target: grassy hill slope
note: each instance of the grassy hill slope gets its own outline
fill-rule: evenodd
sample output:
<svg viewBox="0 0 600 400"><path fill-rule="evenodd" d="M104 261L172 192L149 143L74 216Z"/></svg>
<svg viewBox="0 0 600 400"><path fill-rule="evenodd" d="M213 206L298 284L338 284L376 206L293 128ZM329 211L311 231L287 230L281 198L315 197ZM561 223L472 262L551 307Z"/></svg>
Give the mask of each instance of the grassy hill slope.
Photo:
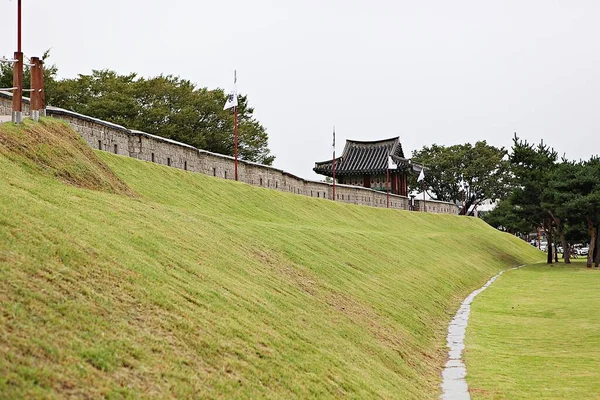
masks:
<svg viewBox="0 0 600 400"><path fill-rule="evenodd" d="M0 125L0 397L131 397L288 398L293 397L436 398L445 354L446 325L462 299L500 269L540 260L537 250L472 218L396 211L349 205L267 190L91 150L63 123L46 120L42 124L26 123L22 128ZM55 146L71 148L67 154Z"/></svg>

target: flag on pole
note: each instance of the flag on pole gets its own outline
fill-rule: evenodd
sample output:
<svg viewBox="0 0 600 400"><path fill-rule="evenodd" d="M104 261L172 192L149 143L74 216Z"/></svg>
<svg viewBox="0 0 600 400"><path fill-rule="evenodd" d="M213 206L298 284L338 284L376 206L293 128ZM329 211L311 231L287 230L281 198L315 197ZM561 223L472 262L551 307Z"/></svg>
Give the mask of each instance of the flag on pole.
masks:
<svg viewBox="0 0 600 400"><path fill-rule="evenodd" d="M237 83L237 75L235 71L234 73L234 88L228 96L227 99L226 103L223 109L225 110L239 106L238 105Z"/></svg>
<svg viewBox="0 0 600 400"><path fill-rule="evenodd" d="M238 105L237 92L236 88L228 95L226 103L223 109L225 110L239 106Z"/></svg>
<svg viewBox="0 0 600 400"><path fill-rule="evenodd" d="M424 170L423 168L420 172L420 173L417 179L417 182L419 182L423 180L425 177Z"/></svg>
<svg viewBox="0 0 600 400"><path fill-rule="evenodd" d="M397 165L393 160L391 156L388 156L388 169L397 169Z"/></svg>
<svg viewBox="0 0 600 400"><path fill-rule="evenodd" d="M333 141L332 148L335 153L335 125L333 128Z"/></svg>

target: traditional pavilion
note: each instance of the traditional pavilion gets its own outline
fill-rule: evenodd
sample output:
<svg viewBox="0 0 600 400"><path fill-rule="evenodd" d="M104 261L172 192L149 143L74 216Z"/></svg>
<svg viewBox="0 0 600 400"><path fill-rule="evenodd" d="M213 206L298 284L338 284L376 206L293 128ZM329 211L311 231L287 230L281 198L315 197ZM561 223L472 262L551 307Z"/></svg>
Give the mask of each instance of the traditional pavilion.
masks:
<svg viewBox="0 0 600 400"><path fill-rule="evenodd" d="M390 139L375 141L363 141L347 140L342 155L335 159L335 175L337 183L364 187L387 192L388 157L391 156L397 168L389 170L389 174L391 193L400 195L408 196L407 176L412 169L410 160L406 159L398 136ZM333 164L332 160L316 162L313 169L316 173L333 178Z"/></svg>

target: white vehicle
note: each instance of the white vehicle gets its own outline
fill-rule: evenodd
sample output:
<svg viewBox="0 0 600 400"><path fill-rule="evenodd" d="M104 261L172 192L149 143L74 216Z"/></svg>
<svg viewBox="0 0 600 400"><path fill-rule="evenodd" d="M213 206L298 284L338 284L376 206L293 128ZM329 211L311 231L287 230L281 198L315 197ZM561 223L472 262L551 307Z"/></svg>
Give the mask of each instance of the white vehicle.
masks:
<svg viewBox="0 0 600 400"><path fill-rule="evenodd" d="M587 246L577 249L578 255L583 256L587 256L589 252L589 247Z"/></svg>

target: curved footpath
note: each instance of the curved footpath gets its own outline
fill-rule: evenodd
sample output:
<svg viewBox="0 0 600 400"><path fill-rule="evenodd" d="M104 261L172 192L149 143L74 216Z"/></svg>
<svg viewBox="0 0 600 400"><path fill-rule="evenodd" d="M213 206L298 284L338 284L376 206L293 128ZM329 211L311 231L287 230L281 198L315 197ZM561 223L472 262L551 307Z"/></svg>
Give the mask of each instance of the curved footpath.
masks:
<svg viewBox="0 0 600 400"><path fill-rule="evenodd" d="M525 265L508 269L500 272L494 276L482 287L473 292L462 302L461 306L449 325L447 339L447 346L449 350L448 360L442 373L442 393L441 398L445 400L470 400L470 396L467 383L465 379L466 375L466 367L462 359L462 353L465 347L464 343L466 330L471 308L471 304L475 297L486 289L500 276L507 271L521 268Z"/></svg>

